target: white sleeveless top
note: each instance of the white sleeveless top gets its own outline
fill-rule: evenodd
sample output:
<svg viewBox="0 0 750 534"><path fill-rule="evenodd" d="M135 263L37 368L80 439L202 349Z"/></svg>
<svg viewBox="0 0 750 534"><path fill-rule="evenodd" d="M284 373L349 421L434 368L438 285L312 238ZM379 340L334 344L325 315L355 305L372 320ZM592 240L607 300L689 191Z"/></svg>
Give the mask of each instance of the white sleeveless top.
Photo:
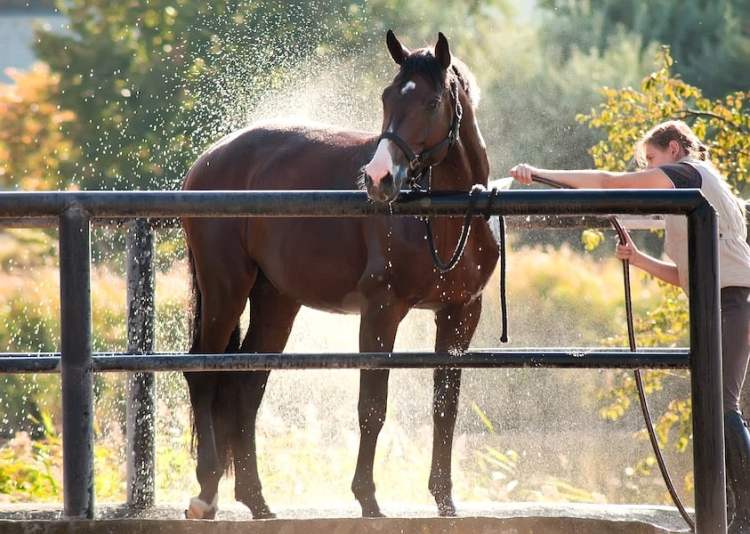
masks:
<svg viewBox="0 0 750 534"><path fill-rule="evenodd" d="M719 229L719 282L721 288L731 286L750 287L750 247L747 242L747 229L744 203L734 195L715 167L709 163L690 159L684 159L679 162L689 164L699 172L702 182L700 190L716 211ZM665 215L665 253L676 263L680 285L687 293L688 289L688 241L687 220L686 216Z"/></svg>

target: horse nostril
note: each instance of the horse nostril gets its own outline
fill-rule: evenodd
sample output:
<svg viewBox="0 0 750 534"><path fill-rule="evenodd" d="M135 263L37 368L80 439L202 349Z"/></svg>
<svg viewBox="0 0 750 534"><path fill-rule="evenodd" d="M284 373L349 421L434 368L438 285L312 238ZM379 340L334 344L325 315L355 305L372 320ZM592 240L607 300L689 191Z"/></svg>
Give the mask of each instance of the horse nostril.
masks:
<svg viewBox="0 0 750 534"><path fill-rule="evenodd" d="M371 188L373 184L373 182L372 178L369 174L365 173L364 176L364 181L365 185L367 188Z"/></svg>
<svg viewBox="0 0 750 534"><path fill-rule="evenodd" d="M386 188L390 188L394 185L394 180L392 175L389 171L382 179L380 183L381 187Z"/></svg>

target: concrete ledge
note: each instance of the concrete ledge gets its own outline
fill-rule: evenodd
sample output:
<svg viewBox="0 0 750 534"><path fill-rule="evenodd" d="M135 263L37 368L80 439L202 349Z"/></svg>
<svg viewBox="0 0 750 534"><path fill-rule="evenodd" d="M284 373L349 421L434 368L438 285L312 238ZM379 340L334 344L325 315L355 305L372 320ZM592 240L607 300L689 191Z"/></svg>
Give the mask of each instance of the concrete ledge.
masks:
<svg viewBox="0 0 750 534"><path fill-rule="evenodd" d="M638 522L558 517L552 518L498 518L476 517L451 519L429 518L341 519L310 519L296 520L282 519L263 521L191 521L135 519L80 521L0 521L0 531L4 534L200 534L208 533L219 534L317 534L384 534L388 533L409 534L495 534L499 533L516 534L616 534L670 534L674 532L657 526Z"/></svg>
<svg viewBox="0 0 750 534"><path fill-rule="evenodd" d="M70 521L61 519L61 510L55 506L39 506L32 509L27 505L0 506L0 533L5 534L212 534L424 534L547 534L672 534L689 531L681 518L673 508L657 506L516 503L489 503L484 505L461 506L462 517L447 519L435 517L432 508L402 510L383 507L392 517L377 519L360 519L355 509L331 510L279 510L280 520L252 521L246 509L235 505L220 511L217 521L189 521L182 519L182 509L178 506L161 506L138 512L114 505L98 507L98 520Z"/></svg>

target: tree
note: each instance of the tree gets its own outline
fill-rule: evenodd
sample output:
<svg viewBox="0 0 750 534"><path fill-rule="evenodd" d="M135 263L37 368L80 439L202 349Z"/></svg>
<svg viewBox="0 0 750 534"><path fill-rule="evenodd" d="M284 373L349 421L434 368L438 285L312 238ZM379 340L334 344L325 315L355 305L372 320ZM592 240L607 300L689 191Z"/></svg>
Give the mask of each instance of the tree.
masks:
<svg viewBox="0 0 750 534"><path fill-rule="evenodd" d="M750 4L742 0L625 0L542 0L541 5L558 24L549 24L549 44L570 49L576 47L586 50L593 46L601 50L608 48L610 39L622 31L633 32L642 37L643 44L658 43L669 45L676 61L675 71L683 76L687 82L700 87L708 96L715 97L750 87L750 70L746 69L750 61Z"/></svg>
<svg viewBox="0 0 750 534"><path fill-rule="evenodd" d="M195 3L187 0L116 3L99 0L74 0L59 3L60 10L70 21L70 32L63 35L41 31L36 47L39 55L60 77L59 105L75 112L78 120L68 125L66 133L80 149L81 155L66 171L84 188L172 188L178 184L195 152L207 143L202 127L217 120L215 116L196 117L196 109L205 113L211 106L199 108L195 96L202 84L202 95L222 88L213 81L226 58L238 55L251 62L254 56L264 65L276 66L282 47L294 45L299 54L309 53L320 39L303 39L306 30L314 34L337 16L338 12L324 13L318 5L298 2L293 5L282 3L221 2ZM262 84L274 75L269 71L266 77L257 76L248 82ZM308 25L296 24L297 18Z"/></svg>
<svg viewBox="0 0 750 534"><path fill-rule="evenodd" d="M28 190L60 189L67 183L60 170L67 162L74 160L77 154L73 144L64 134L64 129L76 119L74 114L57 106L53 98L59 88L59 76L52 74L46 65L38 64L25 73L9 68L8 73L13 83L0 85L0 121L4 126L0 130L0 186L6 189L13 188Z"/></svg>

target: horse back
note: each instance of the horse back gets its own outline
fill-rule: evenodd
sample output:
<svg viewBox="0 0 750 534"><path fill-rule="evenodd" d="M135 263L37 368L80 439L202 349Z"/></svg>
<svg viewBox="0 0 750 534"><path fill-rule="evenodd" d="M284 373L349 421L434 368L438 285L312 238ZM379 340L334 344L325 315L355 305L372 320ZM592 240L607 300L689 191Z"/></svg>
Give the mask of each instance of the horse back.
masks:
<svg viewBox="0 0 750 534"><path fill-rule="evenodd" d="M269 124L255 125L226 136L211 147L198 159L188 173L183 185L185 190L247 190L356 189L361 167L371 155L375 148L376 136L370 133L337 129L322 125Z"/></svg>

